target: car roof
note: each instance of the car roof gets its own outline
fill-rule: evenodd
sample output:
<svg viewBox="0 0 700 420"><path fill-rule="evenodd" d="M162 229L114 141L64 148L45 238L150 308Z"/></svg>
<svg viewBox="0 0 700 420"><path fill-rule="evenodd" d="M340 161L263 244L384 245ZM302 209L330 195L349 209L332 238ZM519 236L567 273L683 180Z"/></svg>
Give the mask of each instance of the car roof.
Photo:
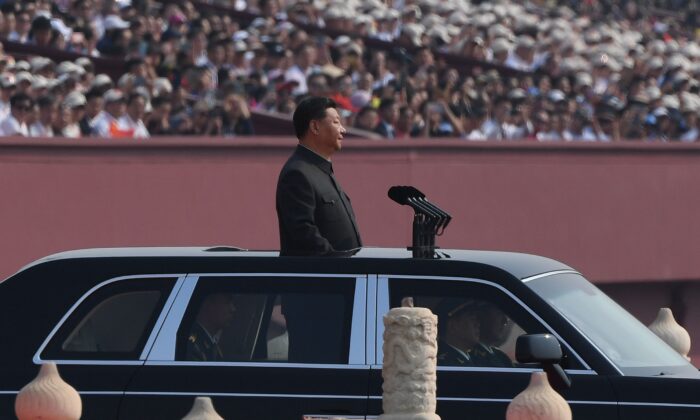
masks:
<svg viewBox="0 0 700 420"><path fill-rule="evenodd" d="M19 272L43 263L52 261L91 258L120 258L143 257L173 258L184 257L190 258L207 257L235 258L240 257L279 257L279 251L247 250L230 246L208 247L137 247L81 249L63 252L44 257L25 266ZM522 279L549 272L563 270L570 271L572 268L556 260L536 255L515 252L447 249L438 249L437 254L438 258L429 261L459 261L487 265L508 272L516 278ZM387 248L363 247L348 257L329 257L333 258L379 260L414 260L411 251L405 248ZM284 257L288 258L313 258L311 257Z"/></svg>

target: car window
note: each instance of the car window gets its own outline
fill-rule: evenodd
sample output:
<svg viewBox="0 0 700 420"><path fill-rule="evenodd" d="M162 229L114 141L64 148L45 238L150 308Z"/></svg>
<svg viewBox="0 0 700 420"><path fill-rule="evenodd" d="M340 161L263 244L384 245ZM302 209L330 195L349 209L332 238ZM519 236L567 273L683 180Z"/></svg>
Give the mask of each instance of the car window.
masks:
<svg viewBox="0 0 700 420"><path fill-rule="evenodd" d="M355 283L355 278L276 278L205 277L200 278L177 334L176 359L186 361L219 362L284 362L307 363L348 363L349 345Z"/></svg>
<svg viewBox="0 0 700 420"><path fill-rule="evenodd" d="M667 345L644 325L583 277L577 274L560 274L536 279L526 283L591 341L626 375L655 375L677 371L698 370L677 352Z"/></svg>
<svg viewBox="0 0 700 420"><path fill-rule="evenodd" d="M51 359L110 360L137 360L168 295L176 279L145 278L124 280L110 283L100 288L84 299L70 315L50 341L42 357Z"/></svg>
<svg viewBox="0 0 700 420"><path fill-rule="evenodd" d="M481 283L471 282L428 279L423 280L411 279L390 279L390 307L400 307L404 298L412 298L415 306L428 308L438 316L438 355L437 362L439 366L486 367L501 367L508 368L519 367L515 357L515 343L519 335L550 332L518 303L498 288ZM562 365L566 368L580 368L580 363L565 355Z"/></svg>

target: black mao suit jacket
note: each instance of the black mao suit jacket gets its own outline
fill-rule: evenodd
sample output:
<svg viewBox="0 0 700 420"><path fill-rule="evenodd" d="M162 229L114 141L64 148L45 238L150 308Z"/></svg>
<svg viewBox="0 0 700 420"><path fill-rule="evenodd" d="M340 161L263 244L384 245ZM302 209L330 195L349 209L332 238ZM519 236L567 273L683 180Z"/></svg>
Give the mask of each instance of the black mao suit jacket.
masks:
<svg viewBox="0 0 700 420"><path fill-rule="evenodd" d="M279 226L281 255L332 255L340 251L345 251L360 247L362 244L350 200L334 177L331 163L300 144L282 169L278 181L276 195L276 204Z"/></svg>
<svg viewBox="0 0 700 420"><path fill-rule="evenodd" d="M282 256L329 255L343 255L345 251L360 247L362 244L350 201L333 175L333 170L330 162L303 146L298 146L281 171L277 185L276 200ZM322 297L302 294L282 295L282 311L285 316L289 336L288 361L303 363L347 363L348 357L349 339L344 332L349 330L344 323L351 305L343 301L342 296L329 294Z"/></svg>

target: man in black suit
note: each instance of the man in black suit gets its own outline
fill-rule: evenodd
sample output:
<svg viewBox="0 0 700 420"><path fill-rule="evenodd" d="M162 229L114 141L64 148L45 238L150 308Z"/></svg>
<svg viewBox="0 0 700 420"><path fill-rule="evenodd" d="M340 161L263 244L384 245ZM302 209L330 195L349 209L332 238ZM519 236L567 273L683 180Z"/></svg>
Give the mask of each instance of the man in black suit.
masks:
<svg viewBox="0 0 700 420"><path fill-rule="evenodd" d="M396 125L399 115L399 105L392 99L383 99L381 102L379 107L380 121L374 131L384 137L391 139L396 139Z"/></svg>
<svg viewBox="0 0 700 420"><path fill-rule="evenodd" d="M342 124L334 100L322 97L308 97L299 104L293 115L294 127L299 144L282 169L277 183L276 202L282 256L324 256L343 255L362 245L353 210L349 199L334 176L330 157L340 149L345 129ZM289 337L288 361L292 362L309 363L347 363L348 350L346 320L352 308L339 294L314 295L293 293L282 296L282 311L285 316Z"/></svg>
<svg viewBox="0 0 700 420"><path fill-rule="evenodd" d="M299 143L295 151L283 167L278 180L276 196L276 204L280 233L281 255L331 255L360 247L362 244L350 200L334 176L330 156L340 149L345 128L343 127L334 100L322 97L311 97L302 101L295 111L293 118L295 130Z"/></svg>

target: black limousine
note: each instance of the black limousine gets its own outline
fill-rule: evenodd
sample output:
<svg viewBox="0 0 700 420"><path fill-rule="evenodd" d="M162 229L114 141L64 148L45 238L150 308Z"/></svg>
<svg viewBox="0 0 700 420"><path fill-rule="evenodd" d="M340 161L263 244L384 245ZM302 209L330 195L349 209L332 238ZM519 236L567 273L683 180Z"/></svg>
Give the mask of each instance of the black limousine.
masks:
<svg viewBox="0 0 700 420"><path fill-rule="evenodd" d="M0 419L14 419L13 406L17 391L34 378L42 361L55 361L63 378L81 393L84 419L180 419L188 412L196 396L209 396L224 419L300 420L305 416L321 418L373 419L381 415L382 316L408 297L439 315L441 327L457 308L471 307L467 321L483 349L498 353L501 357L470 358L470 350L462 349L463 358L438 357L437 412L443 420L504 418L508 402L527 386L531 372L540 367L515 360L515 342L519 336L546 333L558 339L563 354L559 364L572 384L561 392L570 405L575 419L675 420L700 418L700 378L699 371L573 269L552 259L516 253L454 250L435 250L435 258L417 258L407 249L362 248L349 257L280 257L278 253L218 247L214 248L136 248L79 250L57 254L34 262L0 284Z"/></svg>

